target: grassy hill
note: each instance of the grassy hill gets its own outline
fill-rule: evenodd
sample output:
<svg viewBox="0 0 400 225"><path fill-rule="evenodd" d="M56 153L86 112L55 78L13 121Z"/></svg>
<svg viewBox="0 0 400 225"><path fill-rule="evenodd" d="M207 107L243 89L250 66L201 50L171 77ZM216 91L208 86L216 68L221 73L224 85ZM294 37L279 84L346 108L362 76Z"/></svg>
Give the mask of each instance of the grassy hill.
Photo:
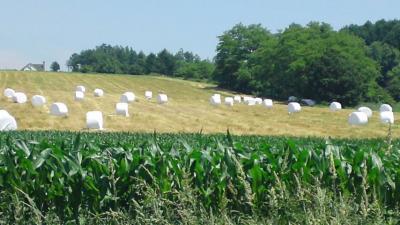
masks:
<svg viewBox="0 0 400 225"><path fill-rule="evenodd" d="M117 131L172 132L197 132L201 130L206 133L226 132L228 127L233 134L293 135L297 136L366 137L382 137L387 135L387 126L379 123L379 114L375 113L367 126L359 127L350 127L347 122L347 115L355 109L350 108L334 113L329 111L328 107L304 107L301 113L289 117L286 104L275 104L274 109L268 110L262 106L255 106L235 105L231 108L223 105L216 107L209 105L209 97L214 93L219 93L223 96L233 95L232 93L216 90L214 86L209 84L154 76L98 75L86 74L37 72L0 71L0 90L9 87L15 90L25 92L29 98L36 94L44 95L47 99L47 107L35 108L29 103L23 104L14 104L3 96L0 97L0 108L8 110L16 119L20 129L35 130L85 130L85 115L87 111L96 110L102 111L104 116L104 124L107 131ZM129 106L130 117L126 118L115 115L115 105L119 100L120 95L126 91L134 91L138 100ZM54 117L48 114L51 103L58 101L63 102L67 104L70 113L68 118L62 118ZM165 105L159 105L154 98L148 102L144 97L144 93L147 89L153 91L153 98L159 90L165 92L169 98L169 103ZM84 85L86 89L85 101L81 102L74 102L74 90L77 85ZM103 98L95 98L92 91L96 88L101 88L106 92ZM400 129L398 125L394 125L393 130L394 136L400 137ZM398 118L400 114L396 112L394 118Z"/></svg>

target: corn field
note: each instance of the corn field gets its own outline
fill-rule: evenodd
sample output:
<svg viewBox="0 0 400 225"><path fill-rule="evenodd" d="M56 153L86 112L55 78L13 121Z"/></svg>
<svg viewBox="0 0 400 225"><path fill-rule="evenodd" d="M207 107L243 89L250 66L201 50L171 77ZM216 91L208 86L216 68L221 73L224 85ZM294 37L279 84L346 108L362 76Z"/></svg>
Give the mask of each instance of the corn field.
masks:
<svg viewBox="0 0 400 225"><path fill-rule="evenodd" d="M9 132L0 134L0 224L102 224L255 224L314 224L329 223L333 224L358 223L395 224L399 222L400 184L400 142L396 140L389 142L382 139L357 140L252 136L217 135L191 134L95 133L55 132Z"/></svg>

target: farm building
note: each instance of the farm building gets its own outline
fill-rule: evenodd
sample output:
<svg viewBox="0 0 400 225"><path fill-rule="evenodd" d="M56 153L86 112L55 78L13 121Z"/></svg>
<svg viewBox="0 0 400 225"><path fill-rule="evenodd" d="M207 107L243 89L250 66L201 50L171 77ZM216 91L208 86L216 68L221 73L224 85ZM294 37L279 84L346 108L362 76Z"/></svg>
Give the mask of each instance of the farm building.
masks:
<svg viewBox="0 0 400 225"><path fill-rule="evenodd" d="M30 63L25 66L20 70L23 71L45 71L45 62L41 63L43 64L36 64Z"/></svg>

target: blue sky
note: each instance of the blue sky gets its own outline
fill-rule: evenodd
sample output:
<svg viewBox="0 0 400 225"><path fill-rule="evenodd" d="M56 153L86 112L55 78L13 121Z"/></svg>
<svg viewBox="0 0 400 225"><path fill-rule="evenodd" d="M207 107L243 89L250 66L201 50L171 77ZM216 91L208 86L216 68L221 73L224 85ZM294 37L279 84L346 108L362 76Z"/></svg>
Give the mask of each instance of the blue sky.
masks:
<svg viewBox="0 0 400 225"><path fill-rule="evenodd" d="M364 24L367 20L374 21L381 19L399 19L400 0L282 0L278 1L258 0L174 0L165 1L145 0L140 1L130 0L64 0L2 0L0 14L0 69L11 68L19 69L28 62L39 63L46 60L47 66L53 61L58 61L64 70L66 61L72 53L79 52L84 49L92 48L103 43L115 45L131 46L136 50L142 50L147 53L152 52L157 52L164 48L176 53L181 48L198 54L204 58L212 58L215 54L215 48L218 42L217 36L221 34L239 22L246 24L259 23L273 32L286 27L293 22L305 25L311 21L321 21L329 23L336 29L348 24Z"/></svg>

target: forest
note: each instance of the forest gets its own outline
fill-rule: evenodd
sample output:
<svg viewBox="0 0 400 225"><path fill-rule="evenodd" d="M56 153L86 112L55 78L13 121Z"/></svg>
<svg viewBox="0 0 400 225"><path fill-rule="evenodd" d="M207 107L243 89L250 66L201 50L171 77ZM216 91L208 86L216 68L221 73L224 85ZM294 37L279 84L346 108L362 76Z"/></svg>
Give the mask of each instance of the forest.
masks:
<svg viewBox="0 0 400 225"><path fill-rule="evenodd" d="M400 101L400 20L380 20L373 23L369 21L362 25L349 25L337 30L327 23L311 22L304 26L297 24L293 24L274 34L260 24L254 24L248 25L238 24L218 36L218 44L216 48L216 55L212 60L202 59L196 54L181 49L176 54L164 49L157 53L145 54L142 50L138 52L129 47L115 46L103 44L92 49L82 51L71 56L67 64L74 72L91 73L132 74L161 74L167 76L198 80L205 80L216 83L219 87L244 93L281 100L285 100L290 96L313 99L319 102L339 101L346 105L352 106L364 102L381 102L392 103Z"/></svg>

